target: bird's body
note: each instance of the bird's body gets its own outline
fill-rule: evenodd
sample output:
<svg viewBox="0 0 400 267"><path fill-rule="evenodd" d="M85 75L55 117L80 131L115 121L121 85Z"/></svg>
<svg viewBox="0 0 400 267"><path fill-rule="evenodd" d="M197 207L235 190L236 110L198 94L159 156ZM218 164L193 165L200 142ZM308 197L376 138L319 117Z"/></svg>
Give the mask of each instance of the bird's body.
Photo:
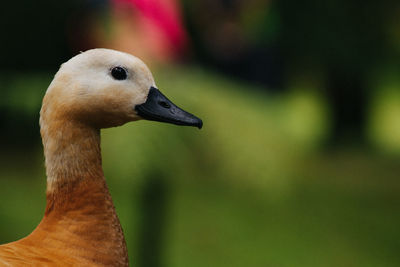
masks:
<svg viewBox="0 0 400 267"><path fill-rule="evenodd" d="M0 246L0 266L128 266L128 256L124 236L103 174L100 147L100 128L112 127L143 118L162 121L182 125L191 125L201 127L201 120L177 108L156 90L154 81L150 72L141 60L130 55L108 49L94 49L83 53L73 58L62 66L49 87L44 98L41 113L40 124L46 162L47 184L45 215L40 223L32 233L23 239Z"/></svg>
<svg viewBox="0 0 400 267"><path fill-rule="evenodd" d="M47 205L45 215L38 227L28 236L18 241L0 246L0 266L30 266L34 265L39 266L116 266L128 266L128 258L126 246L122 230L104 179L100 177L95 178L91 177L85 181L79 181L64 188L60 188L56 194L47 194Z"/></svg>

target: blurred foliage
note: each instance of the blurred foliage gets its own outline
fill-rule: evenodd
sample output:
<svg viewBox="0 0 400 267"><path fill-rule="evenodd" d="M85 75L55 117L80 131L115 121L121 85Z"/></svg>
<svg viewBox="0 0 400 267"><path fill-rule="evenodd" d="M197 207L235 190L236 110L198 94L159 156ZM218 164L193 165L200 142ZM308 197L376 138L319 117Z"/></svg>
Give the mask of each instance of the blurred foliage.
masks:
<svg viewBox="0 0 400 267"><path fill-rule="evenodd" d="M369 78L380 68L390 64L398 66L400 57L398 42L399 28L398 18L400 7L398 1L392 0L377 1L367 0L361 4L357 1L331 0L317 2L312 0L300 1L286 0L274 1L252 0L195 0L182 1L189 33L193 40L194 56L198 61L231 76L263 85L265 91L285 92L289 88L288 84L297 76L319 76L320 84L315 89L325 96L325 103L330 111L330 130L327 144L332 146L357 144L364 146L368 145L368 121L370 92L375 90L369 82Z"/></svg>
<svg viewBox="0 0 400 267"><path fill-rule="evenodd" d="M374 73L378 65L399 61L398 49L393 46L394 34L387 31L399 25L392 22L394 17L398 17L398 1L388 0L378 2L369 0L361 4L357 1L331 0L318 2L314 1L298 1L284 0L273 2L279 11L280 25L277 41L284 67L282 76L284 81L290 80L294 72L297 76L302 72L316 72L324 76L324 85L320 88L325 92L331 112L332 126L329 139L333 146L355 144L367 145L366 138L369 94L373 89L367 78Z"/></svg>
<svg viewBox="0 0 400 267"><path fill-rule="evenodd" d="M393 154L400 154L400 89L399 68L394 68L389 66L380 71L380 75L371 81L375 88L371 94L368 134L371 143L382 152Z"/></svg>
<svg viewBox="0 0 400 267"><path fill-rule="evenodd" d="M8 71L0 73L0 137L0 143L5 150L5 154L9 153L7 148L12 150L17 149L24 149L29 148L37 144L40 137L38 121L39 119L39 111L41 104L41 100L52 77L45 72L25 73Z"/></svg>
<svg viewBox="0 0 400 267"><path fill-rule="evenodd" d="M329 113L324 104L324 98L316 92L311 83L298 84L282 95L268 95L246 83L229 80L195 67L175 68L169 67L154 71L158 87L173 101L202 118L205 122L202 130L142 121L102 131L102 147L105 174L126 236L132 264L141 256L140 232L143 215L143 190L147 185L146 181L156 173L166 184L163 199L166 211L163 221L161 260L164 266L384 266L398 266L400 262L398 251L400 236L398 225L400 221L400 183L398 179L400 168L395 157L380 157L358 150L339 150L335 153L325 153L316 148L325 141L329 128ZM35 145L21 149L14 148L5 153L0 153L0 242L12 241L27 235L40 222L45 204L45 176L41 147ZM11 76L7 85L17 89L11 99L5 98L1 105L37 113L50 76L43 74L21 75ZM38 145L40 141L38 136L34 139ZM9 137L4 143L16 139Z"/></svg>

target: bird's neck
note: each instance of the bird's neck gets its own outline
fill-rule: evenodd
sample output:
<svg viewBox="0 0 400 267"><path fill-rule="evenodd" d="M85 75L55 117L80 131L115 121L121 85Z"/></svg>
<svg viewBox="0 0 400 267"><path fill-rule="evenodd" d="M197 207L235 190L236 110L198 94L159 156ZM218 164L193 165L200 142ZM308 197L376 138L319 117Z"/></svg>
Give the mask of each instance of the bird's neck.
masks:
<svg viewBox="0 0 400 267"><path fill-rule="evenodd" d="M114 257L121 261L127 263L127 254L125 241L118 217L117 217L111 197L105 181L101 163L100 138L100 131L90 126L73 121L52 119L51 124L47 124L46 118L41 118L41 131L46 161L47 185L47 203L44 218L33 234L39 235L44 234L48 240L52 239L52 245L61 242L58 246L63 246L76 248L77 256L99 260L103 257L105 262L109 263L115 261Z"/></svg>
<svg viewBox="0 0 400 267"><path fill-rule="evenodd" d="M102 167L100 145L100 130L76 121L57 119L53 119L50 123L41 118L41 132L44 149L47 179L47 193L55 192L61 187L73 185L77 180L81 181L89 179L99 179L104 177Z"/></svg>

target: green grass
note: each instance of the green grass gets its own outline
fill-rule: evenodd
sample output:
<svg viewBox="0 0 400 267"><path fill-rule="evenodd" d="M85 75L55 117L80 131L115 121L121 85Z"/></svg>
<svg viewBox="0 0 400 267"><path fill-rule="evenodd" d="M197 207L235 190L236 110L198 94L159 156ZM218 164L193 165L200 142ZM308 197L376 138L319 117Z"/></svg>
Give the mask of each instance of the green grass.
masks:
<svg viewBox="0 0 400 267"><path fill-rule="evenodd" d="M155 74L158 86L170 99L205 120L203 130L142 121L102 131L102 142L104 169L119 216L126 235L131 262L144 263L139 233L148 210L143 210L143 191L154 173L162 177L166 192L159 205L165 206L166 215L161 223L163 227L160 260L164 266L219 266L364 266L399 266L400 228L400 183L398 176L400 169L396 158L385 158L367 151L340 149L334 152L321 152L317 148L322 143L329 128L329 120L321 98L309 91L296 91L280 97L272 97L249 85L227 80L195 68L178 69L172 68ZM38 223L43 213L45 178L41 148L34 146L24 151L15 150L0 154L0 242L12 241L28 234ZM39 97L35 97L31 107L40 107ZM34 88L46 87L45 79ZM39 95L44 92L37 89Z"/></svg>

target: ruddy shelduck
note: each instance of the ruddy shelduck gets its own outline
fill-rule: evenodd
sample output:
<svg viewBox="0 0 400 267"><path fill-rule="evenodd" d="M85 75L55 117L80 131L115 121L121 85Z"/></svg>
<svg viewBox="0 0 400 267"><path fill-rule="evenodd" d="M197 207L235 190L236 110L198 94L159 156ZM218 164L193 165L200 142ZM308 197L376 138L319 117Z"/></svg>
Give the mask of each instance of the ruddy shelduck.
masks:
<svg viewBox="0 0 400 267"><path fill-rule="evenodd" d="M124 235L111 198L103 173L100 146L100 128L119 126L127 122L144 119L202 128L202 121L193 115L177 107L158 90L151 73L145 64L139 59L129 54L107 49L93 49L79 54L62 65L50 85L44 97L40 114L40 128L44 149L47 180L46 198L47 202L44 216L37 228L28 236L20 240L0 246L0 266L128 266L128 256Z"/></svg>

